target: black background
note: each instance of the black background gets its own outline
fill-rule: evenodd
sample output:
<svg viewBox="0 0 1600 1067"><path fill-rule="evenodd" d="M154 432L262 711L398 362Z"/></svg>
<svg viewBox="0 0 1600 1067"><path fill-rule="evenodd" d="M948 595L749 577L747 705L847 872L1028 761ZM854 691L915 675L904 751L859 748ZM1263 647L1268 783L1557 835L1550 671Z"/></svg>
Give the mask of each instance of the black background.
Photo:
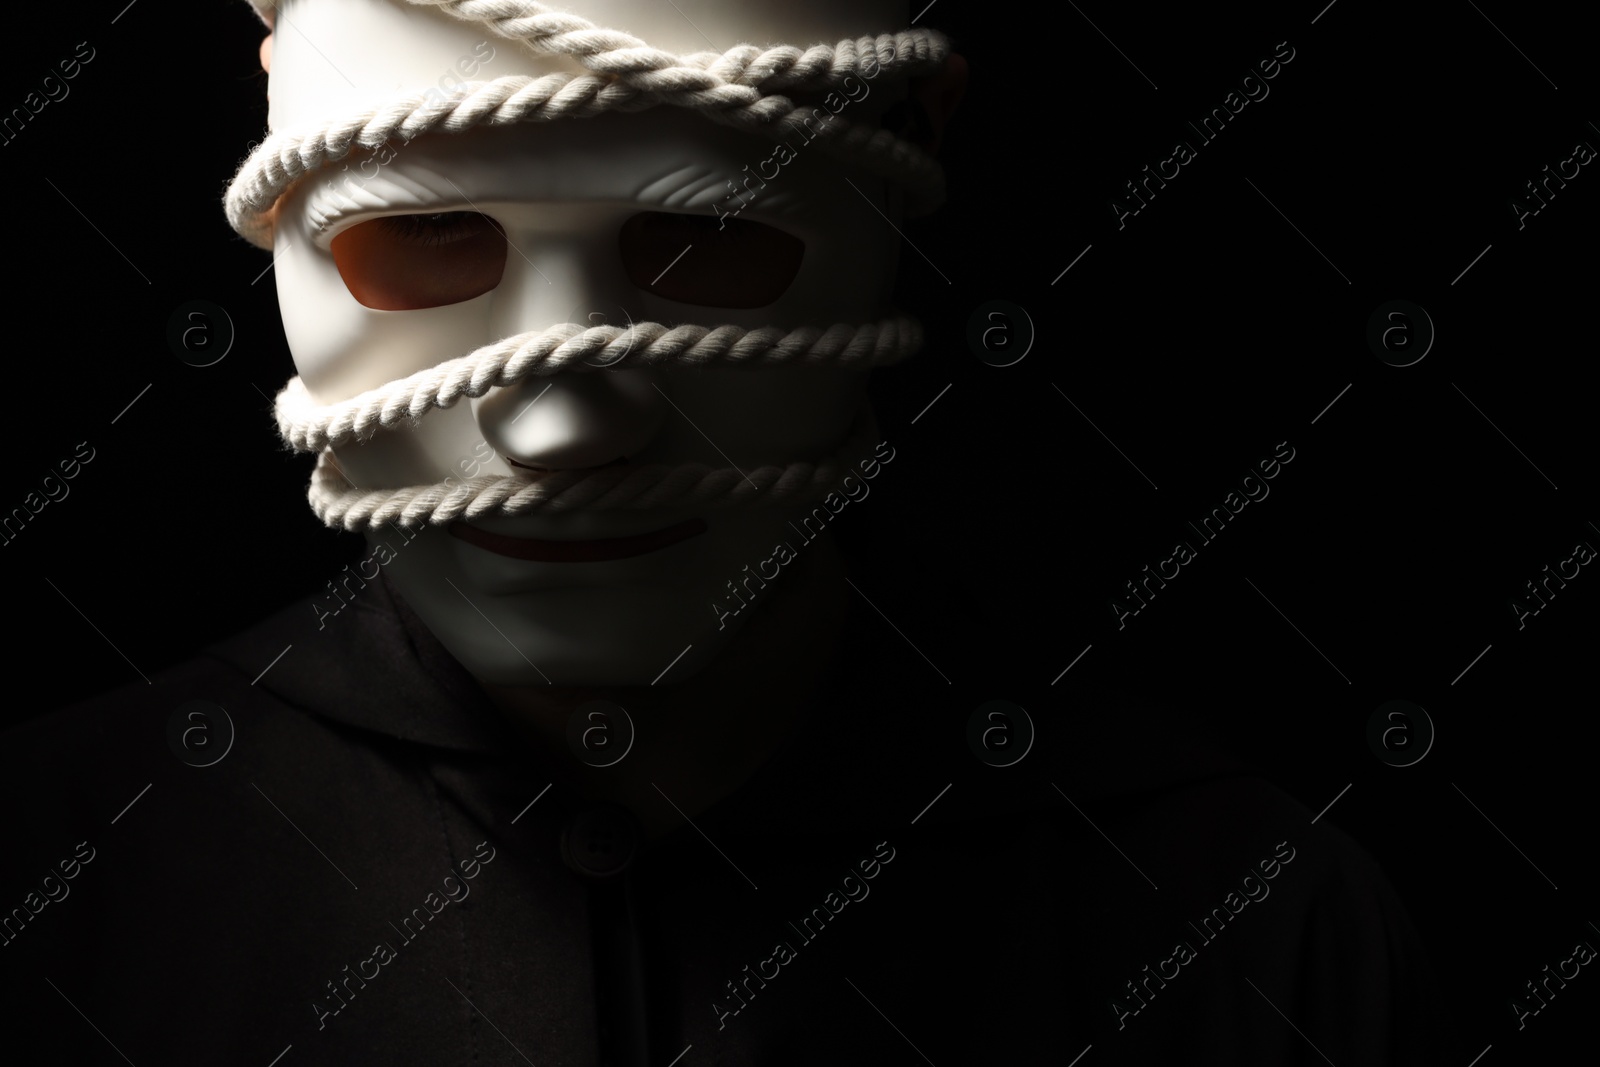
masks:
<svg viewBox="0 0 1600 1067"><path fill-rule="evenodd" d="M1519 1033L1508 1000L1595 929L1593 623L1600 585L1589 566L1520 631L1509 600L1583 539L1600 547L1592 440L1594 237L1600 181L1587 166L1519 231L1510 199L1582 140L1600 146L1591 45L1573 11L1446 3L1418 11L1355 1L1178 9L978 5L939 0L922 21L947 32L972 66L972 87L946 134L950 205L905 227L900 299L928 324L929 350L874 379L880 424L900 454L868 519L840 521L858 583L952 683L930 691L930 721L959 730L975 704L999 696L1026 705L1043 731L1070 720L1078 687L1110 683L1164 699L1244 754L1314 813L1350 787L1326 816L1378 856L1425 936L1468 1044L1494 1062L1546 1062L1595 1016L1600 978L1580 978ZM360 551L359 539L323 530L303 501L310 460L281 449L267 400L292 373L266 255L231 233L219 206L223 188L266 120L258 25L243 3L162 4L99 0L12 12L0 110L13 108L85 40L96 57L0 154L9 202L6 249L11 404L0 508L10 511L85 440L96 459L0 553L9 610L4 720L14 722L154 672L318 587ZM1199 558L1120 631L1108 601L1283 440L1296 458ZM1283 40L1296 55L1223 133L1120 230L1109 202L1171 146ZM1364 734L1373 708L1398 697L1426 707L1438 736L1425 761L1397 770L1375 759ZM239 333L225 361L200 370L178 361L164 339L174 309L197 298L223 306ZM1382 363L1365 342L1369 314L1394 298L1426 307L1439 335L1426 359L1405 369ZM1037 333L1026 359L1003 369L981 363L964 340L973 310L997 298L1025 307Z"/></svg>

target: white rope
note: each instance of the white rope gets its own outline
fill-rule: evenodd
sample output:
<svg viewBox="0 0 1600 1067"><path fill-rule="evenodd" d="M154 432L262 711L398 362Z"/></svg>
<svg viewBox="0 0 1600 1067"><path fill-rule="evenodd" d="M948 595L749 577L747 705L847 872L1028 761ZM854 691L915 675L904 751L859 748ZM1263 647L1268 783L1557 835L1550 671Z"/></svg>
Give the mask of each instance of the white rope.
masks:
<svg viewBox="0 0 1600 1067"><path fill-rule="evenodd" d="M914 212L930 211L943 200L943 169L921 148L887 131L836 117L805 127L815 108L799 105L779 92L818 92L839 88L847 77L875 77L886 71L896 79L937 71L949 53L948 39L924 27L807 48L740 45L722 54L707 52L679 56L651 47L632 35L599 27L571 13L550 11L532 0L406 0L482 26L539 52L570 56L595 73L588 75L509 76L458 88L452 97L411 95L349 117L296 131L279 131L268 136L241 165L225 196L225 209L232 228L261 248L272 248L272 205L302 176L359 150L375 150L393 139L405 143L426 132L461 132L476 126L589 117L611 111L638 111L664 104L693 110L716 121L779 140L795 133L816 140L826 152L855 159L870 172L904 186Z"/></svg>
<svg viewBox="0 0 1600 1067"><path fill-rule="evenodd" d="M930 211L943 200L943 171L927 152L887 131L830 117L811 126L817 108L798 105L785 93L819 93L840 88L847 78L908 77L939 70L950 51L946 37L925 27L804 48L740 45L724 53L671 54L632 36L528 0L405 0L478 25L540 53L570 56L592 73L511 76L465 85L448 98L418 94L307 129L271 133L240 166L223 199L230 225L253 244L271 250L274 206L299 178L360 150L375 150L392 140L409 141L423 134L677 106L746 131L780 140L795 132L906 188L911 211ZM384 490L358 490L338 470L331 447L359 440L529 376L664 364L751 366L786 364L867 368L904 359L922 346L920 324L902 315L873 324L791 329L637 323L628 328L561 323L503 340L338 403L318 407L297 376L276 397L278 429L293 449L319 453L307 498L326 525L356 531L391 522L408 527L536 511L630 509L692 504L708 508L821 497L871 445L877 431L869 407L858 418L848 441L829 458L742 470L697 464L630 466L548 472L537 477L493 476ZM250 0L265 19L277 0Z"/></svg>
<svg viewBox="0 0 1600 1067"><path fill-rule="evenodd" d="M864 407L845 443L821 461L770 465L744 470L696 464L631 466L624 464L586 470L554 471L533 482L521 477L484 475L467 480L392 489L366 490L354 488L338 468L330 451L320 452L308 493L311 508L327 526L358 532L392 522L406 528L447 525L454 521L519 515L537 511L554 512L635 509L689 505L716 508L817 499L836 488L858 461L870 454L878 432L869 407Z"/></svg>
<svg viewBox="0 0 1600 1067"><path fill-rule="evenodd" d="M810 326L788 331L773 327L750 329L728 325L714 328L691 324L669 327L654 322L636 323L630 328L565 323L510 337L335 404L317 406L299 376L291 379L275 400L276 417L282 438L297 451L317 451L354 440L366 441L380 430L418 420L431 409L449 407L463 397L474 398L527 377L570 371L613 369L669 363L703 366L719 362L734 366L827 365L851 368L895 362L914 353L922 343L920 324L907 316L862 326L836 325L826 330Z"/></svg>

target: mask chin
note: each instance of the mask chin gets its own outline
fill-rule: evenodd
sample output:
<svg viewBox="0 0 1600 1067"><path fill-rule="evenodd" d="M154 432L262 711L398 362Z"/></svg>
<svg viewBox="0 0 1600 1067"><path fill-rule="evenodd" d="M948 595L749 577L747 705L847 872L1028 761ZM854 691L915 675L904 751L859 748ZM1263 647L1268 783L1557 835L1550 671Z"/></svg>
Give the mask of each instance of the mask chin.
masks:
<svg viewBox="0 0 1600 1067"><path fill-rule="evenodd" d="M368 534L369 548L382 543L393 547L382 570L442 645L481 683L508 688L671 684L689 679L724 650L755 612L728 608L738 602L754 610L777 595L778 583L750 577L789 525L783 514L768 511L707 516L705 533L656 552L620 560L575 564L542 564L504 558L463 543L441 528ZM803 552L806 542L791 530L787 539Z"/></svg>

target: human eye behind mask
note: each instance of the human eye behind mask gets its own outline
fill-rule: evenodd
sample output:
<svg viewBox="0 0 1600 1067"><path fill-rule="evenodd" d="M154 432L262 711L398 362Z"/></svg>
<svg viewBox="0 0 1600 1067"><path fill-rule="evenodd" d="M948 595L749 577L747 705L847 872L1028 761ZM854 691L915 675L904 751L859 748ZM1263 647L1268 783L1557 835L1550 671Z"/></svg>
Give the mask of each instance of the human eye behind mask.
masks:
<svg viewBox="0 0 1600 1067"><path fill-rule="evenodd" d="M428 309L467 301L495 289L502 279L506 258L507 239L501 226L489 216L477 212L455 211L442 213L393 215L364 221L334 236L330 252L346 287L359 304L375 310L400 311Z"/></svg>

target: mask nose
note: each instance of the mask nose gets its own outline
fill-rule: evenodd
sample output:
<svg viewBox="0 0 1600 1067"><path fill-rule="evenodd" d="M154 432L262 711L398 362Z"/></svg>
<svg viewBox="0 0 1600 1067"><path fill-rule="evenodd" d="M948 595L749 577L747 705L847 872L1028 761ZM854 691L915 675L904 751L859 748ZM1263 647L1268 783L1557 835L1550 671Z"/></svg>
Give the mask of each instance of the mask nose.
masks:
<svg viewBox="0 0 1600 1067"><path fill-rule="evenodd" d="M474 412L482 437L505 459L524 466L555 470L597 467L638 455L654 438L665 415L661 395L654 385L652 371L603 371L567 372L544 378L527 378L511 386L497 388L474 402Z"/></svg>
<svg viewBox="0 0 1600 1067"><path fill-rule="evenodd" d="M472 408L482 436L504 459L521 466L553 470L599 467L636 456L652 442L664 422L666 403L657 387L654 369L601 370L566 371L547 376L530 376L507 387L498 387L473 401ZM543 329L560 322L624 327L638 316L626 305L639 297L619 262L615 235L590 229L585 233L520 232L509 230L506 269L492 306L492 326L500 338Z"/></svg>

